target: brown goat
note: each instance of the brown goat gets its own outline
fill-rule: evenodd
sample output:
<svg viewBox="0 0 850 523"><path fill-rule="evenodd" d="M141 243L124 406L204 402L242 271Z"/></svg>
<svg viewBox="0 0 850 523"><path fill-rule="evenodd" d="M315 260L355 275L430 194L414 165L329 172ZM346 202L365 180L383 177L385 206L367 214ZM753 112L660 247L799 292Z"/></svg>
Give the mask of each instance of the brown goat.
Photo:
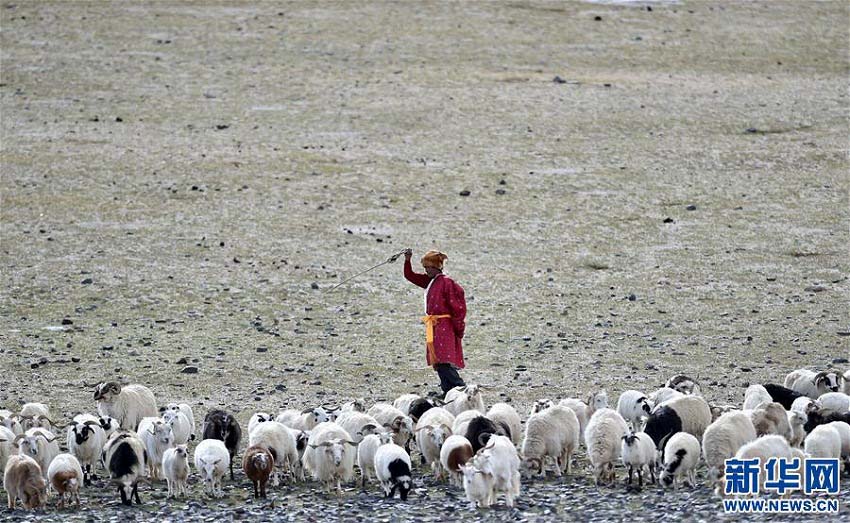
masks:
<svg viewBox="0 0 850 523"><path fill-rule="evenodd" d="M252 446L247 449L243 457L243 469L246 475L252 482L254 489L254 498L266 498L266 485L274 468L274 458L271 452L266 448L262 446Z"/></svg>
<svg viewBox="0 0 850 523"><path fill-rule="evenodd" d="M47 500L47 483L37 462L27 455L13 455L8 458L4 474L4 488L7 492L9 509L15 510L16 499L20 499L26 509L34 509L45 505Z"/></svg>

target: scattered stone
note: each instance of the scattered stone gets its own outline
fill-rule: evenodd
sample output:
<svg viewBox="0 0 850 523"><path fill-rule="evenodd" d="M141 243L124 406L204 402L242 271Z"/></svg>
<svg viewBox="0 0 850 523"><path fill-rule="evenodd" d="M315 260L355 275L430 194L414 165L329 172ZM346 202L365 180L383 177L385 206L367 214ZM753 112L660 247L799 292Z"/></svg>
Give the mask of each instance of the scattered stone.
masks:
<svg viewBox="0 0 850 523"><path fill-rule="evenodd" d="M188 363L188 359L186 357L182 357L176 361L175 364L182 364L184 365Z"/></svg>
<svg viewBox="0 0 850 523"><path fill-rule="evenodd" d="M72 356L71 361L75 363L78 363L82 360L78 357L73 357Z"/></svg>
<svg viewBox="0 0 850 523"><path fill-rule="evenodd" d="M695 211L697 208L697 206L693 204L686 206L686 210L689 211Z"/></svg>
<svg viewBox="0 0 850 523"><path fill-rule="evenodd" d="M471 192L468 190L461 190L459 194L460 196L465 197L470 196Z"/></svg>
<svg viewBox="0 0 850 523"><path fill-rule="evenodd" d="M264 353L268 352L268 348L266 347L258 347L256 350L256 352L260 353Z"/></svg>
<svg viewBox="0 0 850 523"><path fill-rule="evenodd" d="M199 370L200 369L196 366L185 366L181 371L181 373L186 374L198 374Z"/></svg>
<svg viewBox="0 0 850 523"><path fill-rule="evenodd" d="M224 130L229 128L229 125L223 124L217 124L216 127L217 130Z"/></svg>
<svg viewBox="0 0 850 523"><path fill-rule="evenodd" d="M594 21L602 21L602 17L598 15L594 17Z"/></svg>
<svg viewBox="0 0 850 523"><path fill-rule="evenodd" d="M813 285L811 286L807 286L804 290L807 292L816 292L814 293L826 291L827 289L826 287L818 285Z"/></svg>
<svg viewBox="0 0 850 523"><path fill-rule="evenodd" d="M88 285L93 283L93 282L92 278L87 278L81 281L82 286L83 285Z"/></svg>
<svg viewBox="0 0 850 523"><path fill-rule="evenodd" d="M62 325L72 325L73 323L72 319L64 318L61 322Z"/></svg>
<svg viewBox="0 0 850 523"><path fill-rule="evenodd" d="M848 359L847 358L839 357L841 358L836 358L832 360L832 363L835 364L844 364L848 363Z"/></svg>
<svg viewBox="0 0 850 523"><path fill-rule="evenodd" d="M667 217L663 220L663 223L667 224L674 223L676 222L672 219L673 218Z"/></svg>
<svg viewBox="0 0 850 523"><path fill-rule="evenodd" d="M556 75L553 79L553 82L557 84L565 84L566 82L566 80L565 80L559 76Z"/></svg>
<svg viewBox="0 0 850 523"><path fill-rule="evenodd" d="M39 364L34 362L30 364L31 369L37 369L39 366Z"/></svg>
<svg viewBox="0 0 850 523"><path fill-rule="evenodd" d="M498 189L494 192L498 195L504 195L506 194L506 190L502 189Z"/></svg>
<svg viewBox="0 0 850 523"><path fill-rule="evenodd" d="M317 282L312 282L311 285L311 289L316 290L320 289L319 288L319 286Z"/></svg>
<svg viewBox="0 0 850 523"><path fill-rule="evenodd" d="M631 294L628 296L628 300L633 302L637 299L635 294Z"/></svg>

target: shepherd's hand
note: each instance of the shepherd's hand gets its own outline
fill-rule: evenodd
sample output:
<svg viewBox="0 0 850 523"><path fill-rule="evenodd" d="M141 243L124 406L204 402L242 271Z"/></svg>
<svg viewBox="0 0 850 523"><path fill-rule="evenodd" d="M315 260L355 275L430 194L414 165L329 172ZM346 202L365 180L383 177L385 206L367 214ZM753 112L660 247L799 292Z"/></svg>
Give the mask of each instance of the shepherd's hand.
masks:
<svg viewBox="0 0 850 523"><path fill-rule="evenodd" d="M411 248L408 248L403 251L406 260L410 260L412 256L412 252L413 252Z"/></svg>

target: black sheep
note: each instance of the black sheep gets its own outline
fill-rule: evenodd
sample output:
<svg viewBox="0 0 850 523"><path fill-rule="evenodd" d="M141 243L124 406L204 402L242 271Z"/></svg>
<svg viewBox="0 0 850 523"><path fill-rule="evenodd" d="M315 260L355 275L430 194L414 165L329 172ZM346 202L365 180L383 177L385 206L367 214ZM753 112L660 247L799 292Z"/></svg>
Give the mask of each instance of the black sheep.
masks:
<svg viewBox="0 0 850 523"><path fill-rule="evenodd" d="M203 439L215 439L223 441L230 455L230 472L231 480L234 480L233 467L234 460L241 438L242 431L237 421L233 416L222 410L212 410L205 416L203 431Z"/></svg>
<svg viewBox="0 0 850 523"><path fill-rule="evenodd" d="M786 410L790 410L793 403L796 399L803 396L803 395L793 390L777 384L765 384L764 386L774 402L780 403Z"/></svg>
<svg viewBox="0 0 850 523"><path fill-rule="evenodd" d="M469 422L465 436L469 441L472 446L473 452L475 453L486 445L492 435L500 435L510 437L510 430L503 424L498 425L491 420L483 416L477 416Z"/></svg>
<svg viewBox="0 0 850 523"><path fill-rule="evenodd" d="M666 405L662 405L652 412L647 420L644 430L652 439L658 449L663 451L663 446L667 439L674 434L682 431L682 420L678 413L672 408Z"/></svg>

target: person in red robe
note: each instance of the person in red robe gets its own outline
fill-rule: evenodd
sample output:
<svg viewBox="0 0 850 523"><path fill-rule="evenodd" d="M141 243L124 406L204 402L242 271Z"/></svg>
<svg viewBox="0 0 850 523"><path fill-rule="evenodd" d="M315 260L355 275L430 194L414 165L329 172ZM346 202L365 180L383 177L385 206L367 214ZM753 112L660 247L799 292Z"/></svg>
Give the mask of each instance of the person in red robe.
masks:
<svg viewBox="0 0 850 523"><path fill-rule="evenodd" d="M462 340L465 330L466 305L463 287L442 273L443 265L448 256L443 253L433 250L427 252L421 259L425 274L414 272L411 265L412 249L405 250L404 277L413 284L425 289L425 315L422 320L426 328L426 362L437 372L441 382L440 386L444 394L452 388L466 385L457 370L465 367L462 346Z"/></svg>

